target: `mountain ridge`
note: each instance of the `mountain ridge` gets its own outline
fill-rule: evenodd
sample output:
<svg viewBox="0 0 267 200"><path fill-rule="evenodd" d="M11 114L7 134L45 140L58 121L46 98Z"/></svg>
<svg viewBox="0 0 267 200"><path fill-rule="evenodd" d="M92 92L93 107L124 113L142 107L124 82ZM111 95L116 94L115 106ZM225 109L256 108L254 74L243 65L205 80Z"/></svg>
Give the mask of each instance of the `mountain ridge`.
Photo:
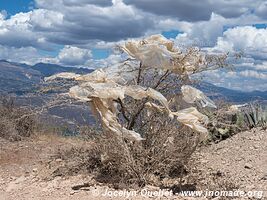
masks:
<svg viewBox="0 0 267 200"><path fill-rule="evenodd" d="M85 68L67 67L59 65L47 63L38 63L34 65L28 65L24 63L19 63L11 62L4 60L0 60L0 93L14 93L18 95L22 94L34 92L37 87L41 85L44 77L50 76L57 73L64 72L71 72L75 73L84 74L89 73L93 71L92 69ZM267 101L267 91L254 91L248 92L230 89L222 87L216 86L213 84L206 82L201 82L201 83L194 85L199 89L209 96L214 99L224 99L228 101L238 103L259 100Z"/></svg>
<svg viewBox="0 0 267 200"><path fill-rule="evenodd" d="M201 90L206 94L212 98L214 99L218 99L218 98L235 103L240 103L254 101L258 100L261 101L267 101L267 91L256 91L258 90L252 91L248 91L248 92L237 90L221 87L207 82L203 82L201 83L196 85L197 88Z"/></svg>
<svg viewBox="0 0 267 200"><path fill-rule="evenodd" d="M32 66L27 64L23 63L10 62L5 60L0 60L0 93L8 93L6 94L13 93L19 95L27 93L34 92L37 87L41 85L44 77L50 76L57 73L64 72L71 72L75 73L84 74L92 72L93 70L85 68L66 67L58 65L46 63L38 63Z"/></svg>

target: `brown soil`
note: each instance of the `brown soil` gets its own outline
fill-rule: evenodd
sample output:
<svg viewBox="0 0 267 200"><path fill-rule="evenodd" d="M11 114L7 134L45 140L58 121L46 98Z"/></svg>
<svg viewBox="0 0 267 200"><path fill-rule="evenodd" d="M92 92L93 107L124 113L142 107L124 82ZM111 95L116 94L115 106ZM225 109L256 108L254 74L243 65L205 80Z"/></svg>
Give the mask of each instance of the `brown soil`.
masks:
<svg viewBox="0 0 267 200"><path fill-rule="evenodd" d="M105 190L113 191L112 195L116 195L112 189L95 182L90 176L83 174L69 177L65 176L58 176L52 178L51 174L57 167L64 164L62 160L58 159L51 159L57 152L59 148L68 148L79 145L85 146L90 144L74 138L64 138L48 135L44 135L26 141L14 142L12 143L0 138L0 200L63 200L75 199L79 200L118 199L126 199L125 193L120 197L104 197ZM256 196L252 198L244 197L239 197L234 199L267 199L267 131L255 129L249 132L240 133L220 143L202 147L194 154L194 167L192 167L192 174L189 178L197 183L197 190L231 190L233 186L238 188L243 191L264 191L264 196L260 198ZM207 199L203 197L195 198L183 197L166 193L158 199ZM156 199L155 197L141 196L139 190L138 195L131 194L129 199ZM147 191L161 191L160 189L150 186L146 186ZM218 200L223 198L213 198Z"/></svg>

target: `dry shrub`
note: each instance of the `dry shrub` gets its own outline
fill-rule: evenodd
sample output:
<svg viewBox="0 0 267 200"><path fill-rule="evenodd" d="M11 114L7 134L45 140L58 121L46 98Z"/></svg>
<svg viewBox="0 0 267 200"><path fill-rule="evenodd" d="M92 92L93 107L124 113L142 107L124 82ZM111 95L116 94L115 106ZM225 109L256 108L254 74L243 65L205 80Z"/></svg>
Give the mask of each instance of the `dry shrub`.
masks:
<svg viewBox="0 0 267 200"><path fill-rule="evenodd" d="M82 125L84 126L79 126L78 131L79 137L84 140L90 140L90 141L95 139L96 138L101 134L102 134L102 130L101 128L96 126L97 125L90 126Z"/></svg>
<svg viewBox="0 0 267 200"><path fill-rule="evenodd" d="M90 145L77 145L63 149L60 149L54 159L61 159L64 163L53 172L53 176L70 176L78 174L93 174L95 178L98 182L105 183L117 188L142 187L146 185L164 186L163 180L170 179L174 179L179 180L187 174L188 162L191 158L192 153L194 152L197 146L199 137L197 133L192 132L192 130L184 126L182 126L176 121L169 118L161 113L153 112L144 125L140 129L142 136L147 139L141 142L127 140L123 137L116 136L110 132L103 132L90 128L83 127L81 133L79 140L89 141Z"/></svg>
<svg viewBox="0 0 267 200"><path fill-rule="evenodd" d="M98 167L100 166L101 162L101 155L99 151L95 142L96 138L98 138L100 134L102 134L101 130L100 130L93 126L94 127L85 126L81 126L78 131L79 135L75 136L75 142L71 145L63 145L52 159L54 161L58 159L63 160L62 165L56 166L53 172L52 176L72 176L78 174L86 174L95 172Z"/></svg>
<svg viewBox="0 0 267 200"><path fill-rule="evenodd" d="M55 176L71 176L79 174L84 174L93 173L100 165L100 155L97 151L93 151L91 147L81 146L72 146L71 148L63 149L59 149L57 155L56 153L55 160L60 158L63 162L63 165L59 166L57 166L52 175Z"/></svg>
<svg viewBox="0 0 267 200"><path fill-rule="evenodd" d="M101 155L100 162L96 179L101 182L112 184L114 187L119 188L135 186L142 187L148 184L159 186L162 186L162 179L182 178L186 173L187 164L198 143L198 135L193 132L188 128L179 124L160 113L151 113L151 116L141 129L142 136L147 139L141 142L131 141L119 137L115 137L112 133L106 133L102 135L96 141L96 145L95 152Z"/></svg>
<svg viewBox="0 0 267 200"><path fill-rule="evenodd" d="M191 80L190 75L210 70L227 67L227 54L221 55L207 55L201 52L199 48L193 48L179 49L173 46L173 42L157 35L141 41L129 43L118 48L128 54L129 58L115 67L108 67L101 71L97 70L85 77L73 74L59 74L46 78L47 82L62 78L66 78L77 82L76 86L71 88L70 95L76 99L87 101L91 101L92 110L102 123L103 127L107 132L98 136L94 141L96 146L88 152L79 152L71 154L81 154L85 153L86 157L80 156L86 166L96 166L89 163L91 154L96 156L93 160L98 162L97 169L91 169L97 173L96 179L102 182L110 183L117 187L130 186L137 186L141 187L147 184L158 185L162 184L163 179L174 178L182 178L186 172L186 166L198 143L199 135L178 122L179 120L170 119L171 116L175 116L181 109L190 108L193 102L200 105L202 101L211 103L205 95L198 100L182 100L182 86L190 85L196 81ZM195 117L199 119L184 123L203 133L205 128L200 129L198 124L202 122L202 117ZM150 116L147 115L147 110L157 107L158 111L151 111ZM197 93L203 93L194 88L190 88ZM181 97L176 101L174 97Z"/></svg>
<svg viewBox="0 0 267 200"><path fill-rule="evenodd" d="M2 97L0 100L0 137L7 139L11 141L16 141L20 140L24 137L28 137L32 135L34 132L36 125L36 121L33 114L28 109L22 108L15 106L14 101L12 98L6 97Z"/></svg>

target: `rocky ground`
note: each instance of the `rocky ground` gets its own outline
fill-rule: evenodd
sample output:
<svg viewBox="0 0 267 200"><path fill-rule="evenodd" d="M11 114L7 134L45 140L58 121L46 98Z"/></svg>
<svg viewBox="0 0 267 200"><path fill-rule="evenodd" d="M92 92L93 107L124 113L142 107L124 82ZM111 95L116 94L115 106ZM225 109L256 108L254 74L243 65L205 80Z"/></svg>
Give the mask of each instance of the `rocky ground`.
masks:
<svg viewBox="0 0 267 200"><path fill-rule="evenodd" d="M65 146L69 147L77 145L91 145L76 139L70 138L68 139L55 136L44 135L26 141L14 142L13 143L0 139L0 200L66 200L73 199L77 200L122 199L208 199L204 197L181 197L181 195L175 195L159 188L148 186L141 191L117 191L95 182L90 176L83 175L69 176L60 176L51 178L50 174L58 165L62 164L60 159L55 159L51 162L51 157L57 153L58 149ZM198 190L208 191L211 190L231 190L238 188L240 191L249 192L250 197L238 197L232 199L267 199L267 131L256 129L251 131L239 133L233 137L216 144L201 147L194 155L194 160L190 175L188 179L198 184L194 187ZM220 196L213 199L223 199ZM263 194L258 192L263 191Z"/></svg>

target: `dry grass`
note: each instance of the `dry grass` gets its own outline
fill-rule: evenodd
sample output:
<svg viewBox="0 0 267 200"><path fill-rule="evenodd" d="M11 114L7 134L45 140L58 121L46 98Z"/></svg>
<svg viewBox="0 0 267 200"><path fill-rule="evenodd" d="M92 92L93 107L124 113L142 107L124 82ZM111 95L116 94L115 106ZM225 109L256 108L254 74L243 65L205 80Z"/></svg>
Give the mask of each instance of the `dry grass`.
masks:
<svg viewBox="0 0 267 200"><path fill-rule="evenodd" d="M55 157L55 161L57 159L61 159L64 163L64 165L58 166L53 172L52 176L73 176L79 174L87 174L94 172L94 170L98 168L100 164L100 155L99 155L94 151L92 151L91 147L81 146L76 146L78 145L65 149L59 149Z"/></svg>
<svg viewBox="0 0 267 200"><path fill-rule="evenodd" d="M20 140L24 137L28 137L32 135L33 134L36 127L36 121L34 117L31 112L27 109L22 108L15 106L13 98L3 97L0 100L0 137L7 139L11 141L16 141Z"/></svg>

